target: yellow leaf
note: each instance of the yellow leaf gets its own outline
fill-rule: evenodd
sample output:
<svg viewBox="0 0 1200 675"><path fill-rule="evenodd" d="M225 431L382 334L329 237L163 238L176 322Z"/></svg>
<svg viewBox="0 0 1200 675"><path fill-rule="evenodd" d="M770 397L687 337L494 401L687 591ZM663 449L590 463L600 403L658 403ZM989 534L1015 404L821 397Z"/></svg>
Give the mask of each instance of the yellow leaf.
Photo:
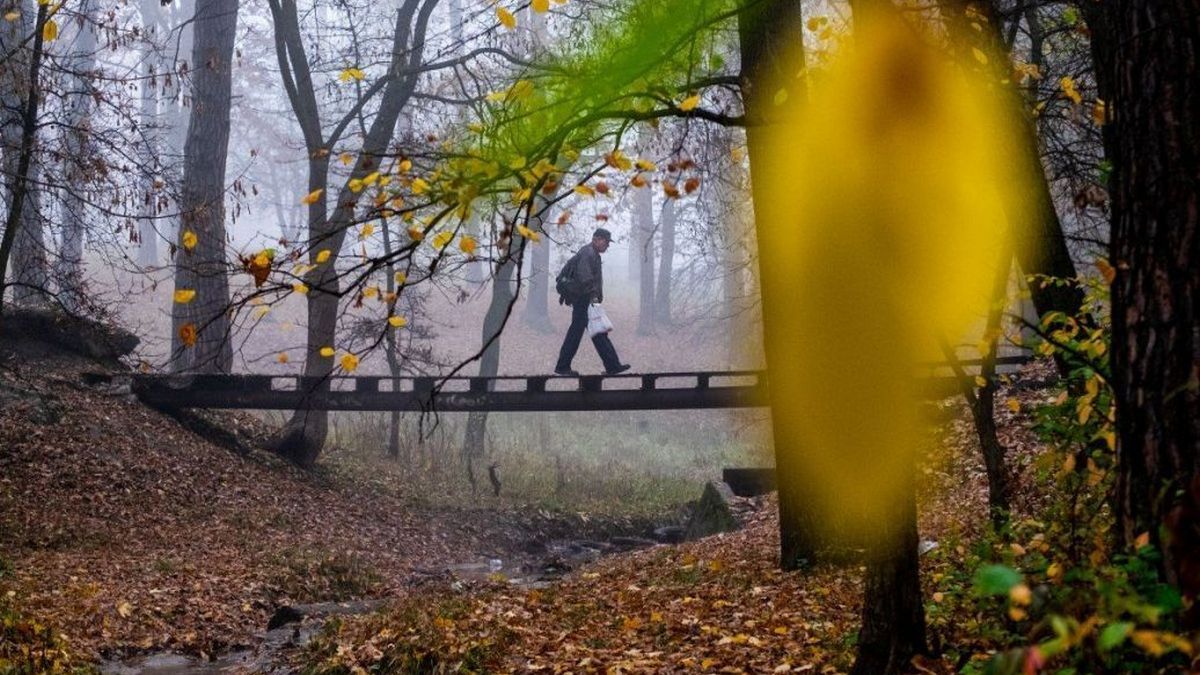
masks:
<svg viewBox="0 0 1200 675"><path fill-rule="evenodd" d="M517 25L517 21L513 14L504 8L500 7L496 7L496 14L501 24L510 30L515 28Z"/></svg>
<svg viewBox="0 0 1200 675"><path fill-rule="evenodd" d="M53 19L45 21L42 32L43 41L48 42L55 40L58 34L58 25Z"/></svg>
<svg viewBox="0 0 1200 675"><path fill-rule="evenodd" d="M253 317L256 319L261 319L269 313L270 307L264 305L264 306L257 307L253 313Z"/></svg>
<svg viewBox="0 0 1200 675"><path fill-rule="evenodd" d="M535 243L540 241L540 237L539 233L535 232L523 225L517 225L517 233Z"/></svg>
<svg viewBox="0 0 1200 675"><path fill-rule="evenodd" d="M182 304L190 303L196 297L196 291L193 289L176 289L173 298L175 303Z"/></svg>
<svg viewBox="0 0 1200 675"><path fill-rule="evenodd" d="M784 104L788 100L789 94L787 88L781 88L774 93L773 101L774 105L778 106Z"/></svg>
<svg viewBox="0 0 1200 675"><path fill-rule="evenodd" d="M580 184L580 185L575 186L574 191L575 193L585 197L593 197L595 194L595 190L588 186Z"/></svg>
<svg viewBox="0 0 1200 675"><path fill-rule="evenodd" d="M380 177L380 173L376 171L369 174L362 179L363 185L369 186L373 185L377 183Z"/></svg>
<svg viewBox="0 0 1200 675"><path fill-rule="evenodd" d="M1140 534L1136 539L1134 548L1137 550L1150 545L1150 534L1148 531Z"/></svg>
<svg viewBox="0 0 1200 675"><path fill-rule="evenodd" d="M406 281L407 277L405 272L396 272L394 276L395 283L399 285L403 285Z"/></svg>
<svg viewBox="0 0 1200 675"><path fill-rule="evenodd" d="M316 203L320 198L324 190L322 189L317 189L307 194L301 201L305 205L311 205Z"/></svg>
<svg viewBox="0 0 1200 675"><path fill-rule="evenodd" d="M442 250L453 238L453 233L448 231L443 231L436 234L432 239L431 244L435 250Z"/></svg>
<svg viewBox="0 0 1200 675"><path fill-rule="evenodd" d="M293 284L293 291L299 294L307 294L309 289L306 284L299 282Z"/></svg>
<svg viewBox="0 0 1200 675"><path fill-rule="evenodd" d="M1103 126L1107 121L1107 106L1104 100L1097 99L1093 105L1092 110L1092 119L1097 126Z"/></svg>
<svg viewBox="0 0 1200 675"><path fill-rule="evenodd" d="M1116 273L1116 269L1111 265L1107 259L1103 258L1098 258L1095 263L1096 268L1100 272L1106 283L1112 284L1115 279Z"/></svg>
<svg viewBox="0 0 1200 675"><path fill-rule="evenodd" d="M339 158L342 164L348 166L353 162L354 158L353 154L349 152L344 152L340 154Z"/></svg>
<svg viewBox="0 0 1200 675"><path fill-rule="evenodd" d="M321 249L317 254L315 260L317 264L325 263L329 259L331 255L331 251L328 249Z"/></svg>
<svg viewBox="0 0 1200 675"><path fill-rule="evenodd" d="M1014 621L1019 621L1024 620L1027 616L1027 612L1023 609L1019 607L1014 606L1009 608L1008 613L1009 617Z"/></svg>
<svg viewBox="0 0 1200 675"><path fill-rule="evenodd" d="M357 68L352 67L344 69L340 74L338 79L342 82L359 81L365 79L365 72Z"/></svg>
<svg viewBox="0 0 1200 675"><path fill-rule="evenodd" d="M976 47L972 47L972 53L975 60L984 65L988 64L989 60L987 56L983 51Z"/></svg>
<svg viewBox="0 0 1200 675"><path fill-rule="evenodd" d="M407 228L407 232L410 238L415 241L422 241L425 235L423 230L419 227L414 226Z"/></svg>
<svg viewBox="0 0 1200 675"><path fill-rule="evenodd" d="M986 387L988 383L987 379L980 375L976 375L974 379L975 385L981 388Z"/></svg>
<svg viewBox="0 0 1200 675"><path fill-rule="evenodd" d="M331 347L327 346L323 347L319 350L319 354L323 357L332 357L336 351Z"/></svg>
<svg viewBox="0 0 1200 675"><path fill-rule="evenodd" d="M1021 405L1019 400L1011 397L1006 400L1006 404L1010 411L1014 413L1018 413L1020 411Z"/></svg>
<svg viewBox="0 0 1200 675"><path fill-rule="evenodd" d="M348 184L350 190L354 193L360 192L363 188L363 183L361 179L351 179Z"/></svg>
<svg viewBox="0 0 1200 675"><path fill-rule="evenodd" d="M406 173L412 169L412 162L407 159L403 159L399 164L397 168L400 173Z"/></svg>
<svg viewBox="0 0 1200 675"><path fill-rule="evenodd" d="M180 327L179 334L181 341L186 347L192 347L196 344L197 338L197 331L195 326L193 323L189 322Z"/></svg>
<svg viewBox="0 0 1200 675"><path fill-rule="evenodd" d="M276 359L278 363L285 364L289 362L289 357L286 352L282 352L278 354Z"/></svg>
<svg viewBox="0 0 1200 675"><path fill-rule="evenodd" d="M362 290L362 294L364 298L373 298L378 295L380 290L378 286L367 286Z"/></svg>
<svg viewBox="0 0 1200 675"><path fill-rule="evenodd" d="M133 610L132 605L128 602L122 601L117 607L117 611L119 615L123 618L127 618L132 614Z"/></svg>
<svg viewBox="0 0 1200 675"><path fill-rule="evenodd" d="M683 99L679 104L679 110L686 112L694 109L700 104L700 96L696 94Z"/></svg>
<svg viewBox="0 0 1200 675"><path fill-rule="evenodd" d="M345 354L341 360L341 368L347 372L354 372L358 366L359 360L354 354Z"/></svg>
<svg viewBox="0 0 1200 675"><path fill-rule="evenodd" d="M1082 102L1082 98L1077 89L1075 81L1070 76L1065 76L1060 80L1060 84L1063 94L1075 104L1079 104Z"/></svg>
<svg viewBox="0 0 1200 675"><path fill-rule="evenodd" d="M15 11L10 11L5 14L4 17L5 20L10 22L15 21L20 18L20 12L13 10Z"/></svg>
<svg viewBox="0 0 1200 675"><path fill-rule="evenodd" d="M429 189L429 184L424 180L420 178L415 178L411 184L411 189L414 194L421 194L425 192Z"/></svg>
<svg viewBox="0 0 1200 675"><path fill-rule="evenodd" d="M477 246L477 242L471 235L465 235L459 239L459 249L470 256L473 256Z"/></svg>
<svg viewBox="0 0 1200 675"><path fill-rule="evenodd" d="M182 244L185 250L190 250L194 249L198 242L197 236L193 231L185 230L182 236Z"/></svg>
<svg viewBox="0 0 1200 675"><path fill-rule="evenodd" d="M407 325L407 319L402 316L395 315L389 317L388 320L389 325L395 328L401 328Z"/></svg>
<svg viewBox="0 0 1200 675"><path fill-rule="evenodd" d="M549 0L532 0L531 6L534 11L538 13L544 13L548 11L549 7Z"/></svg>
<svg viewBox="0 0 1200 675"><path fill-rule="evenodd" d="M643 158L639 158L635 163L635 165L639 171L654 171L656 168L656 164L649 160Z"/></svg>
<svg viewBox="0 0 1200 675"><path fill-rule="evenodd" d="M365 223L362 228L359 235L359 239L362 240L366 239L372 235L374 231L374 225L371 223Z"/></svg>

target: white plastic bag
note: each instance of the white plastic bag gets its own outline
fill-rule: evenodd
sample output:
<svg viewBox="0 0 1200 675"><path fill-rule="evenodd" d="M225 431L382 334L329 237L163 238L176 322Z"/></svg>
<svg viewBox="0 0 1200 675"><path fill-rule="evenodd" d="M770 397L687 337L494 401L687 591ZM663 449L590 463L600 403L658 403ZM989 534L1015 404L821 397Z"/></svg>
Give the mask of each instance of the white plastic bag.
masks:
<svg viewBox="0 0 1200 675"><path fill-rule="evenodd" d="M594 337L602 333L607 333L613 330L613 325L601 305L593 303L589 306L588 313L588 321L587 332L589 337Z"/></svg>

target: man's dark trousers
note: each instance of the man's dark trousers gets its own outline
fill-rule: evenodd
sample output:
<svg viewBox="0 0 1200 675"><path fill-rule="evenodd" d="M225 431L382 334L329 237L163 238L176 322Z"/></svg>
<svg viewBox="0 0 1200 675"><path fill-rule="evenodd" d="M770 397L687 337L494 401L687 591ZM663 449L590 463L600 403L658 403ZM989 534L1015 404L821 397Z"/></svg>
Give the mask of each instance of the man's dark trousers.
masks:
<svg viewBox="0 0 1200 675"><path fill-rule="evenodd" d="M587 327L589 302L585 301L572 304L572 319L563 342L556 367L557 371L571 370L571 364L577 352ZM613 371L621 365L615 349L606 333L600 333L592 338L593 343L602 361L606 371Z"/></svg>

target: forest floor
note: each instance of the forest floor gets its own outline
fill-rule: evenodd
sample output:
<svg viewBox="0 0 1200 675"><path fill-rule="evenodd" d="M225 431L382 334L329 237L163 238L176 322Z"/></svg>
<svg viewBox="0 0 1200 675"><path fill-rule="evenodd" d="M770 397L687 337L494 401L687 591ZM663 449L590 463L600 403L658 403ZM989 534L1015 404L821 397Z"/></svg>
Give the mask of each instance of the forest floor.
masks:
<svg viewBox="0 0 1200 675"><path fill-rule="evenodd" d="M646 532L651 523L643 519L556 512L481 499L482 506L454 506L404 498L403 486L383 490L364 473L371 468L344 462L305 473L253 447L271 431L260 419L243 414L207 413L186 423L121 395L83 383L82 372L101 370L93 363L59 354L51 358L11 361L0 366L0 618L25 628L42 627L83 661L160 650L209 655L252 644L280 605L393 596L417 581L444 574L447 566L502 557L506 564L548 541ZM230 433L238 441L222 443L216 430Z"/></svg>
<svg viewBox="0 0 1200 675"><path fill-rule="evenodd" d="M331 622L312 648L292 655L296 664L336 669L388 664L421 672L452 664L502 671L624 671L830 672L846 670L852 656L862 589L858 566L823 567L802 574L777 571L777 524L773 501L761 502L742 530L689 543L608 556L547 587L516 586L500 577L465 581L444 575L447 565L518 554L540 540L645 532L649 522L556 513L495 503L486 508L458 508L405 499L402 490L364 489L350 468L302 472L261 451L238 452L212 434L124 397L83 383L80 373L97 368L82 360L60 357L10 361L0 368L0 615L20 618L19 628L37 627L77 663L159 650L210 655L252 645L280 604L387 597L390 606L375 614ZM922 563L933 643L952 643L967 618L938 608L943 599L962 589L939 589L986 527L986 482L968 412L956 398L929 407L939 426L921 464L921 537L939 546ZM1015 476L1028 475L1042 450L1030 433L1028 409L1051 396L1044 388L1026 387L1002 392L997 417ZM213 413L201 421L230 432L251 448L271 430L256 417ZM1036 498L1017 492L1017 514L1036 511ZM927 662L932 670L954 670L948 656ZM1044 364L1021 376L1026 382L1046 377Z"/></svg>

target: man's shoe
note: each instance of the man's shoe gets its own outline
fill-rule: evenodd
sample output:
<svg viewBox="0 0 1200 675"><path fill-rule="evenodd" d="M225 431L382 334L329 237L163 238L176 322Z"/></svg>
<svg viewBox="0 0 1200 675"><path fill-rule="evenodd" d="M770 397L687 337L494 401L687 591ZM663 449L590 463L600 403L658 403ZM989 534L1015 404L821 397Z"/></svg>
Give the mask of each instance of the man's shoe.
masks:
<svg viewBox="0 0 1200 675"><path fill-rule="evenodd" d="M607 370L606 373L608 375L616 375L622 373L631 369L631 365L627 364L621 364L613 369Z"/></svg>
<svg viewBox="0 0 1200 675"><path fill-rule="evenodd" d="M560 369L556 368L554 372L556 375L563 376L579 376L579 372L572 369Z"/></svg>

